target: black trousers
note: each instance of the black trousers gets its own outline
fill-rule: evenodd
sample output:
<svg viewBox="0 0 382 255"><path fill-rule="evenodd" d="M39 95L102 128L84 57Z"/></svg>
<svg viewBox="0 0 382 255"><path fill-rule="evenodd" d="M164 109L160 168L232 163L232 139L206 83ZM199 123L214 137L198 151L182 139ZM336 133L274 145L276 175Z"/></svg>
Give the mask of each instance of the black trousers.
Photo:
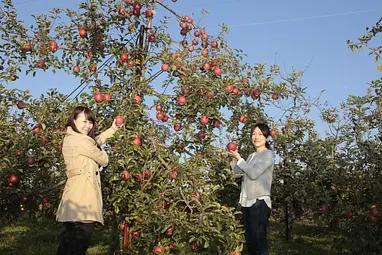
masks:
<svg viewBox="0 0 382 255"><path fill-rule="evenodd" d="M269 219L271 210L267 205L264 200L256 200L256 203L249 207L242 207L243 219L245 230L246 246L247 244L248 255L268 255L267 231L268 219Z"/></svg>
<svg viewBox="0 0 382 255"><path fill-rule="evenodd" d="M90 240L95 227L95 223L70 222L63 222L63 230L61 234L61 239L57 251L56 255L85 255L88 248L90 244Z"/></svg>

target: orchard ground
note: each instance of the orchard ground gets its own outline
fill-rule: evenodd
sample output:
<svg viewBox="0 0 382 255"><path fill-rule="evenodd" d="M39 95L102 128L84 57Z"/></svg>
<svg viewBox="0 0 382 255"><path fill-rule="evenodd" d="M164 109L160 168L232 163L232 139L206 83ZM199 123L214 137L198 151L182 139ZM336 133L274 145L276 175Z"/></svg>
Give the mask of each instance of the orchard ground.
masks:
<svg viewBox="0 0 382 255"><path fill-rule="evenodd" d="M2 227L0 231L0 254L5 255L17 255L22 254L27 255L54 254L56 247L58 243L61 229L61 224L49 219L43 219L43 221L32 223L25 220L21 220L10 225ZM298 222L295 227L295 237L293 241L285 241L285 235L282 234L285 227L283 223L278 222L271 218L269 229L269 238L270 254L330 254L332 242L335 238L343 237L345 233L323 226L319 226L308 220ZM88 251L88 255L93 255L112 254L110 245L111 241L111 229L106 227L97 229L94 234L91 246ZM246 254L245 251L241 254Z"/></svg>

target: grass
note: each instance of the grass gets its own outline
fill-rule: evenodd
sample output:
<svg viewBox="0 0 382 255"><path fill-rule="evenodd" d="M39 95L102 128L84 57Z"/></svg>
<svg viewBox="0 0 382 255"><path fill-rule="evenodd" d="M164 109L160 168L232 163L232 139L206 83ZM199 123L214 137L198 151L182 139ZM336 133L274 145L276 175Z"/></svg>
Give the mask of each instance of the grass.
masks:
<svg viewBox="0 0 382 255"><path fill-rule="evenodd" d="M47 220L37 223L22 221L0 228L0 254L5 255L44 255L55 254L56 248L58 243L61 230L61 224ZM326 228L307 223L299 222L294 229L294 241L286 241L282 233L284 226L282 223L271 222L269 228L269 240L270 254L305 254L314 255L329 254L332 240L340 235ZM105 229L99 229L94 232L91 246L88 250L88 255L102 255L110 254L110 239L112 235Z"/></svg>

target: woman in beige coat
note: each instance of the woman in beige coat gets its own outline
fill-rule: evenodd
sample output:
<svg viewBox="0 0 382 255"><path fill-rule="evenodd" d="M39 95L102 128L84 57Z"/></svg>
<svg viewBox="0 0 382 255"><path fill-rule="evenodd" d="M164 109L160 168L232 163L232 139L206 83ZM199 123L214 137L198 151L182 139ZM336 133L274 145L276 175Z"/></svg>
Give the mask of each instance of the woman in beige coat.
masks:
<svg viewBox="0 0 382 255"><path fill-rule="evenodd" d="M63 142L62 152L65 161L67 180L57 214L57 221L64 223L64 228L62 232L59 246L56 255L77 254L85 254L90 243L90 239L96 222L103 224L103 220L102 211L103 207L99 169L98 165L107 166L109 161L108 156L105 151L101 149L100 145L105 143L106 139L111 138L119 128L114 121L111 127L96 137L94 133L95 125L95 116L89 108L80 106L74 109L68 121L67 128L67 133Z"/></svg>

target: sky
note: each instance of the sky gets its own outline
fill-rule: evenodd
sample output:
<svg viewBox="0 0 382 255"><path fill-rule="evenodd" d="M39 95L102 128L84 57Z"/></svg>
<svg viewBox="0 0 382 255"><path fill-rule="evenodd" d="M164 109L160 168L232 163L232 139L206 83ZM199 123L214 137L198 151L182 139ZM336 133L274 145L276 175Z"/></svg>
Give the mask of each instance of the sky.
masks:
<svg viewBox="0 0 382 255"><path fill-rule="evenodd" d="M202 26L206 27L208 33L213 35L219 32L219 24L225 23L232 29L227 39L233 48L241 49L249 56L245 61L251 64L259 63L278 64L286 72L290 72L292 67L302 70L306 69L302 82L302 86L307 88L307 94L312 98L318 97L321 91L325 91L321 97L321 103L327 101L329 105L338 107L349 95L364 95L368 86L367 83L375 79L380 78L382 73L377 71L377 65L366 49L362 52L353 52L347 47L346 40L355 40L366 32L365 28L374 24L382 17L382 0L322 0L318 1L296 0L277 0L271 1L249 0L179 0L175 3L169 0L162 0L179 14L191 16L195 14L194 19ZM23 89L30 89L33 95L38 96L51 87L57 87L60 92L69 93L81 82L63 73L54 75L48 72L37 76L36 78L20 76L20 79L8 86ZM48 13L52 7L62 7L77 8L81 0L54 1L50 0L18 0L14 1L20 17L27 23L32 21L30 14ZM172 16L165 10L159 6L153 22L164 15ZM180 36L175 17L170 20L175 25L170 27L170 32ZM318 118L318 111L313 110L312 114L319 127L325 128ZM374 45L382 42L382 35L374 39ZM207 15L200 15L202 9L209 11Z"/></svg>

